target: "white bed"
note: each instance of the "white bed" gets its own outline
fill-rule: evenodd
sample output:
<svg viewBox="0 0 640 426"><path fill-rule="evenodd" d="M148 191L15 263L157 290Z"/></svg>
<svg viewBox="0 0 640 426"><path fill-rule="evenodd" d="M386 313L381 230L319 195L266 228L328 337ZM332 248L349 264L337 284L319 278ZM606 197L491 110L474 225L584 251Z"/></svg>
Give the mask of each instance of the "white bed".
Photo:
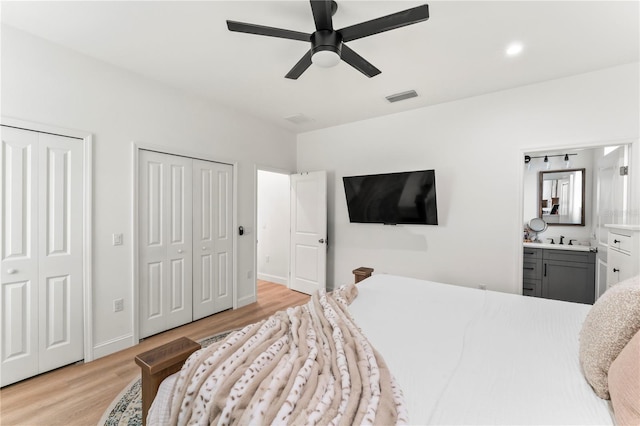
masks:
<svg viewBox="0 0 640 426"><path fill-rule="evenodd" d="M411 424L613 424L609 402L597 397L581 373L578 357L578 334L590 306L461 287L389 275L375 275L358 284L359 295L350 305L350 310L367 337L383 356L404 392ZM150 412L149 424L164 424L172 381L169 377L161 386Z"/></svg>
<svg viewBox="0 0 640 426"><path fill-rule="evenodd" d="M591 306L461 287L389 275L374 275L358 285L359 294L349 308L373 345L381 352L404 392L412 424L613 424L608 402L597 397L581 373L578 355L578 337L582 323Z"/></svg>

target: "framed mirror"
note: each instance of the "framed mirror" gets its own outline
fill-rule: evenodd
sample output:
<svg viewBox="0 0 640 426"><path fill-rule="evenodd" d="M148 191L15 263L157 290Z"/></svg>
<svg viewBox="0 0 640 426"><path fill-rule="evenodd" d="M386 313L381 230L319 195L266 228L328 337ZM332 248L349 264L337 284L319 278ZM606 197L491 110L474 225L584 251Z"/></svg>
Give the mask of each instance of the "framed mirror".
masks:
<svg viewBox="0 0 640 426"><path fill-rule="evenodd" d="M539 189L538 193L539 217L543 220L550 226L558 225L569 226L585 226L585 168L579 169L570 169L543 171L539 172Z"/></svg>

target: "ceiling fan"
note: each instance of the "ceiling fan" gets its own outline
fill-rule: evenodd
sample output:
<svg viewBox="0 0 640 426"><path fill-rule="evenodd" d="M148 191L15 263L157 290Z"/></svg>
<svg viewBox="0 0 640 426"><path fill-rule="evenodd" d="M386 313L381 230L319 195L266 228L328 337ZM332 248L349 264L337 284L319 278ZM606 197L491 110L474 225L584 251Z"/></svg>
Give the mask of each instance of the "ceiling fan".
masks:
<svg viewBox="0 0 640 426"><path fill-rule="evenodd" d="M311 48L284 77L291 79L297 79L313 63L322 67L330 67L338 64L341 59L368 77L374 77L382 72L348 47L345 43L354 40L427 20L429 16L427 4L337 30L333 28L332 17L337 10L337 2L330 0L310 0L316 31L310 34L296 31L240 22L227 20L228 30L233 31L302 41L311 43Z"/></svg>

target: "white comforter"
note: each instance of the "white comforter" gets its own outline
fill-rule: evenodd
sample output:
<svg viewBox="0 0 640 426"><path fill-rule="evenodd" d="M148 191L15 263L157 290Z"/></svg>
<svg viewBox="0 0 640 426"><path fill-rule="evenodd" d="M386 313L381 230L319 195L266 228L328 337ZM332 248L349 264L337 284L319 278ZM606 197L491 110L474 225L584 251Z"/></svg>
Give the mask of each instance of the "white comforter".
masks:
<svg viewBox="0 0 640 426"><path fill-rule="evenodd" d="M578 337L581 325L591 306L454 286L389 275L375 275L358 285L360 295L349 308L371 342L382 354L404 392L411 424L612 424L608 402L597 397L582 376L578 359Z"/></svg>
<svg viewBox="0 0 640 426"><path fill-rule="evenodd" d="M403 391L407 405L410 424L516 425L521 424L594 425L613 424L608 402L597 397L581 374L578 358L578 337L581 325L591 306L473 289L395 276L379 274L358 284L359 295L348 308L368 339L382 355ZM172 381L170 377L162 384L150 414L160 424L164 424Z"/></svg>

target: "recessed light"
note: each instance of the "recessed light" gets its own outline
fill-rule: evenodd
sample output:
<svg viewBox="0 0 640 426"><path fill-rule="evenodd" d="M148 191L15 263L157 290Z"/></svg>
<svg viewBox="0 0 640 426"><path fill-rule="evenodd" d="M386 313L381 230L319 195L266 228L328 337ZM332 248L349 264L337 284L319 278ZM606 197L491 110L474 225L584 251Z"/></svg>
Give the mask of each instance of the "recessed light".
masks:
<svg viewBox="0 0 640 426"><path fill-rule="evenodd" d="M513 42L507 47L506 51L506 55L509 56L516 56L520 54L522 52L523 48L523 44L519 42Z"/></svg>

